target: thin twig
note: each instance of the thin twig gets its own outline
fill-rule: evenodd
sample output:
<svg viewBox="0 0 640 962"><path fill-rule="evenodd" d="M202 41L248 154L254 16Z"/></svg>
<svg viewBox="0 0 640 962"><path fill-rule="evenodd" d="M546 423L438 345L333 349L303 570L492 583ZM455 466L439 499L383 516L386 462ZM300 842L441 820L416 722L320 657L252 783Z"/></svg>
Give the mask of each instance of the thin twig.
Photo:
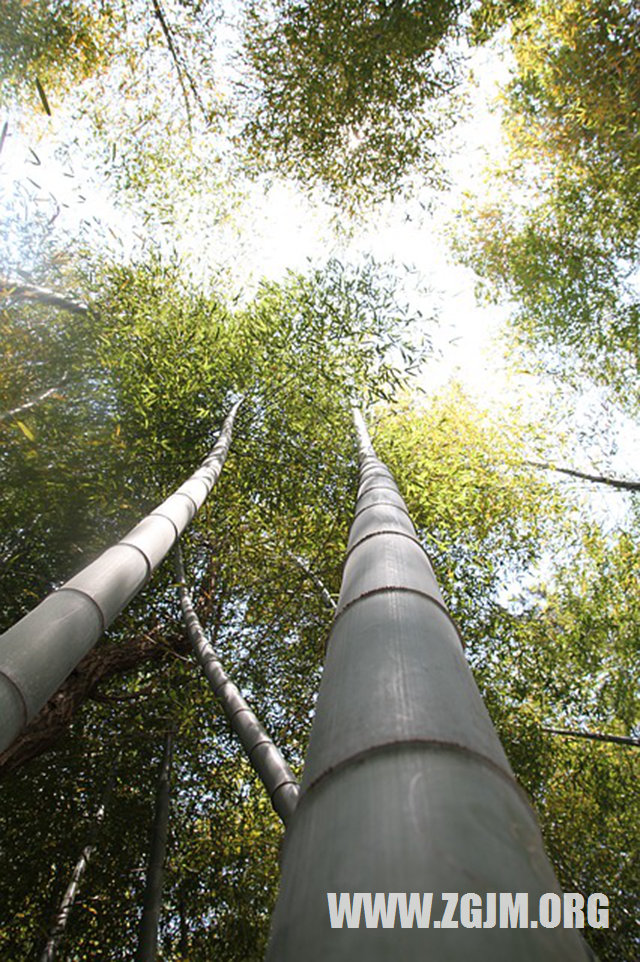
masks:
<svg viewBox="0 0 640 962"><path fill-rule="evenodd" d="M49 397L56 395L62 385L66 379L66 373L61 380L60 384L44 391L40 394L28 401L9 410L4 412L0 412L0 422L13 418L37 405Z"/></svg>
<svg viewBox="0 0 640 962"><path fill-rule="evenodd" d="M619 489L633 491L640 491L640 481L636 481L617 478L601 475L596 475L568 468L555 466L551 464L526 460L523 463L528 466L544 470L562 473L572 477L593 482L593 483L604 484Z"/></svg>
<svg viewBox="0 0 640 962"><path fill-rule="evenodd" d="M610 735L594 732L575 730L570 730L558 729L542 726L542 730L548 733L569 737L580 738L626 745L633 747L640 747L640 738L636 738L629 736L622 736Z"/></svg>
<svg viewBox="0 0 640 962"><path fill-rule="evenodd" d="M38 77L36 77L35 82L36 86L43 108L48 116L52 116L51 111L46 94Z"/></svg>
<svg viewBox="0 0 640 962"><path fill-rule="evenodd" d="M187 115L187 122L190 133L192 129L192 119L187 90L183 78L183 74L178 54L174 44L172 35L160 4L159 0L152 0L154 14L159 23L166 40L176 71L183 96ZM193 90L193 83L190 84Z"/></svg>

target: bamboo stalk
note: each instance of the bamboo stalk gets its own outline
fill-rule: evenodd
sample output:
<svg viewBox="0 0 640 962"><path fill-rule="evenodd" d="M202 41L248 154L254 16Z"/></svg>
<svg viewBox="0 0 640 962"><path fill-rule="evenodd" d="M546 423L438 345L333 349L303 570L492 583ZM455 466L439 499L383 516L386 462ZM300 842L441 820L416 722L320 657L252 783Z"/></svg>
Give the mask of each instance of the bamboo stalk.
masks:
<svg viewBox="0 0 640 962"><path fill-rule="evenodd" d="M577 931L566 928L503 928L483 915L484 924L474 930L457 921L454 933L443 922L445 907L441 893L477 893L484 903L488 893L526 893L531 918L537 920L540 895L562 892L545 852L537 821L525 796L515 780L466 661L457 628L448 613L427 556L421 546L391 472L377 458L360 413L353 414L359 445L360 483L338 603L330 637L297 809L287 828L283 848L282 873L266 962L318 962L363 959L374 962L439 960L493 962L577 962L593 958ZM431 922L420 932L396 919L386 931L370 932L364 917L352 927L331 926L328 893L370 893L433 896Z"/></svg>
<svg viewBox="0 0 640 962"><path fill-rule="evenodd" d="M66 374L59 384L43 391L31 399L15 407L4 412L0 412L0 422L12 419L36 406L48 398L56 395L61 389L66 379Z"/></svg>
<svg viewBox="0 0 640 962"><path fill-rule="evenodd" d="M56 307L71 313L84 315L89 311L88 305L36 285L12 282L0 277L0 290L5 296L34 301Z"/></svg>
<svg viewBox="0 0 640 962"><path fill-rule="evenodd" d="M244 748L250 762L260 778L268 793L274 809L284 823L288 822L296 807L299 793L298 784L285 759L223 668L196 615L186 584L186 576L179 543L174 554L181 606L188 636L193 648L194 654L223 709L234 731Z"/></svg>
<svg viewBox="0 0 640 962"><path fill-rule="evenodd" d="M548 733L566 737L583 739L616 744L620 744L632 747L640 747L640 738L629 736L619 736L595 732L576 730L559 729L542 726L542 731Z"/></svg>
<svg viewBox="0 0 640 962"><path fill-rule="evenodd" d="M200 508L216 482L224 464L230 445L234 420L240 401L234 404L225 420L217 442L198 470L167 499L157 507L122 539L54 592L0 637L0 752L8 748L22 729L56 691L78 663L94 645L105 629L144 586Z"/></svg>
<svg viewBox="0 0 640 962"><path fill-rule="evenodd" d="M170 780L173 745L173 732L166 732L164 748L156 790L150 853L143 900L143 909L140 923L136 962L156 962L157 952L158 926L160 918L169 822L170 792Z"/></svg>
<svg viewBox="0 0 640 962"><path fill-rule="evenodd" d="M287 555L312 582L318 591L326 607L333 612L336 608L336 604L323 581L308 565L303 558L287 549L284 549Z"/></svg>
<svg viewBox="0 0 640 962"><path fill-rule="evenodd" d="M621 490L630 491L640 491L640 481L636 480L624 479L584 472L575 469L553 465L549 463L544 463L532 461L523 461L525 465L543 470L564 474L571 477L592 482L593 483L605 485Z"/></svg>
<svg viewBox="0 0 640 962"><path fill-rule="evenodd" d="M41 962L53 962L60 942L65 932L69 916L76 898L78 890L96 845L96 837L103 821L107 805L115 782L116 768L115 763L112 768L105 787L102 799L94 820L91 840L84 848L79 859L76 863L70 880L59 906L48 940L41 958Z"/></svg>

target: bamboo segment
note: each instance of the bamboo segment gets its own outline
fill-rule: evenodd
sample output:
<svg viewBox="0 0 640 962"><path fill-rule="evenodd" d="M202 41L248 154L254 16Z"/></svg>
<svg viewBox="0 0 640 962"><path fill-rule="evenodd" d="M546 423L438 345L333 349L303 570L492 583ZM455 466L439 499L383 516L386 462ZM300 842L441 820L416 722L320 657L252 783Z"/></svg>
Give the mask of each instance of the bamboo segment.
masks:
<svg viewBox="0 0 640 962"><path fill-rule="evenodd" d="M175 557L181 606L189 639L193 647L194 654L236 734L244 748L250 762L266 788L275 811L286 825L297 804L299 789L297 782L287 763L235 685L226 674L196 615L186 584L186 576L181 552L178 544Z"/></svg>
<svg viewBox="0 0 640 962"><path fill-rule="evenodd" d="M158 927L161 913L163 884L169 824L170 784L173 744L173 733L167 732L156 791L150 852L143 901L143 908L140 924L138 945L136 955L136 962L156 962L157 954Z"/></svg>
<svg viewBox="0 0 640 962"><path fill-rule="evenodd" d="M546 855L535 815L514 777L463 654L458 631L445 606L428 559L419 544L405 506L388 469L376 458L362 416L353 414L359 441L360 485L338 604L330 637L298 805L285 834L281 882L266 959L270 962L354 962L416 962L431 959L452 962L579 962L593 957L577 931L565 928L528 927L439 927L445 909L440 893L477 893L484 901L489 893L527 893L531 919L537 919L540 895L561 891ZM396 924L370 931L363 915L358 926L331 927L327 893L380 893L433 894L433 923L427 929Z"/></svg>
<svg viewBox="0 0 640 962"><path fill-rule="evenodd" d="M55 692L85 654L91 649L105 629L145 584L194 516L218 479L230 446L234 419L241 400L233 405L225 420L217 442L198 470L175 492L118 542L54 592L0 637L0 753L9 747L21 730Z"/></svg>

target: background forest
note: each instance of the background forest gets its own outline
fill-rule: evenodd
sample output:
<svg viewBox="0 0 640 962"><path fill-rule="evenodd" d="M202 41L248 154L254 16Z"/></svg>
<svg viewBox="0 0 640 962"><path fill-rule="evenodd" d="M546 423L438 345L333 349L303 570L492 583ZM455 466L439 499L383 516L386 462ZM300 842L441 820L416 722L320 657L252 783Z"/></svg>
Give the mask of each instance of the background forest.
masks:
<svg viewBox="0 0 640 962"><path fill-rule="evenodd" d="M637 959L640 555L639 361L640 13L634 0L274 0L231 4L217 0L4 0L0 29L0 170L3 205L0 245L0 618L3 631L122 535L189 476L210 450L232 403L243 395L228 459L215 489L182 541L197 612L222 661L297 775L303 763L358 483L350 403L363 405L378 454L396 478L466 645L467 657L516 775L537 809L550 858L565 891L608 894L611 927L584 933L602 962ZM175 731L169 844L160 928L160 959L247 962L263 958L277 886L282 827L195 662L183 630L173 568L168 560L0 760L0 960L38 958L77 858L88 841L113 765L117 776L60 949L60 958L126 960L135 953L157 777L167 730Z"/></svg>

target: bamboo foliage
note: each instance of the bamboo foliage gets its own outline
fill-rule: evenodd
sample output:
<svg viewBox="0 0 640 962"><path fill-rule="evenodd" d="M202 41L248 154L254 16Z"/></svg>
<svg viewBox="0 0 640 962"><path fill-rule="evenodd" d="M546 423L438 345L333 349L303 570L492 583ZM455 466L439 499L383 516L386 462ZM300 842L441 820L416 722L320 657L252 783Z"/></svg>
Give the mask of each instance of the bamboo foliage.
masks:
<svg viewBox="0 0 640 962"><path fill-rule="evenodd" d="M464 657L459 634L446 609L430 563L421 546L391 473L376 457L361 416L355 412L360 466L360 487L344 565L342 585L330 639L297 809L286 831L280 892L273 920L267 960L280 962L365 959L370 962L401 958L407 962L425 958L462 960L582 960L591 957L577 932L566 929L456 929L455 933L434 926L426 933L400 927L372 938L362 921L360 928L331 929L326 893L433 892L433 919L441 919L440 893L528 892L529 905L536 907L540 894L561 891L545 853L536 818L514 777Z"/></svg>
<svg viewBox="0 0 640 962"><path fill-rule="evenodd" d="M280 751L269 736L233 682L226 674L196 615L191 598L186 586L186 577L181 551L178 544L175 556L181 606L187 631L195 656L237 736L245 749L248 759L260 778L268 793L274 809L286 825L298 804L299 788L296 779Z"/></svg>
<svg viewBox="0 0 640 962"><path fill-rule="evenodd" d="M216 482L224 464L230 445L234 419L241 400L237 401L228 414L214 448L190 478L117 543L55 591L0 637L0 752L7 748L27 723L51 697L81 659L93 646L106 628L143 587L202 505Z"/></svg>

